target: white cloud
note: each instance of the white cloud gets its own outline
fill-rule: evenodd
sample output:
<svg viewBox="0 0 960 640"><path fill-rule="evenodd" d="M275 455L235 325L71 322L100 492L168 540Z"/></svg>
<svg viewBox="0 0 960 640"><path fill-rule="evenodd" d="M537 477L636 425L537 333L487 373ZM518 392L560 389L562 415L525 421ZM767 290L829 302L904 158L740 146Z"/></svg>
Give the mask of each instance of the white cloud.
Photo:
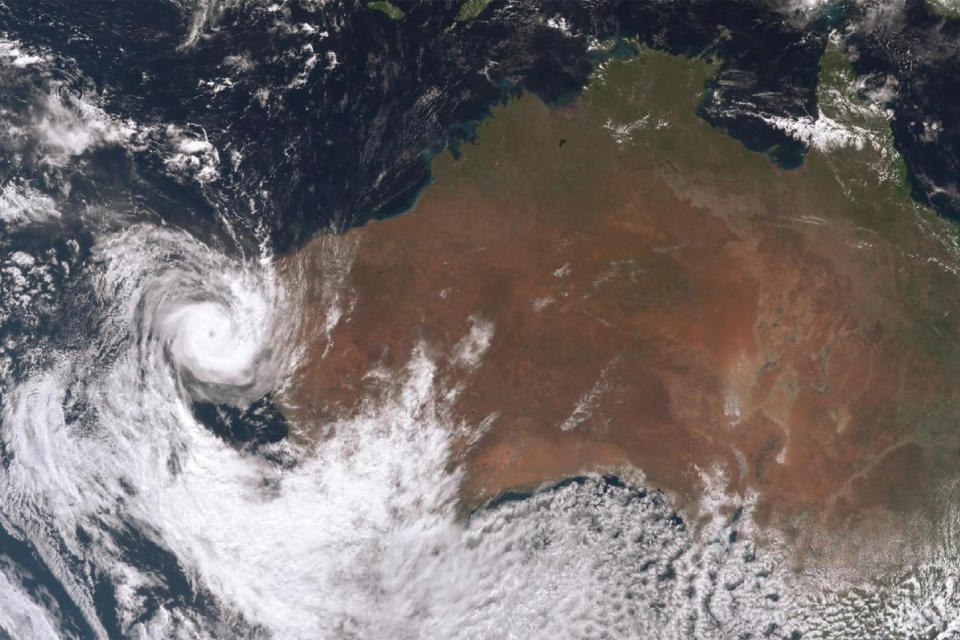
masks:
<svg viewBox="0 0 960 640"><path fill-rule="evenodd" d="M23 45L18 42L0 39L0 63L4 64L8 64L14 68L21 69L44 62L46 58L24 50Z"/></svg>
<svg viewBox="0 0 960 640"><path fill-rule="evenodd" d="M138 132L137 127L130 121L125 122L112 118L99 107L65 93L50 92L47 96L37 117L32 124L33 134L47 152L42 161L54 166L62 166L72 158L95 148L116 144L124 144L134 139Z"/></svg>
<svg viewBox="0 0 960 640"><path fill-rule="evenodd" d="M9 228L18 229L35 224L40 224L57 220L62 216L52 198L25 184L9 182L0 189L0 220Z"/></svg>
<svg viewBox="0 0 960 640"><path fill-rule="evenodd" d="M164 158L164 163L169 173L182 182L192 180L202 185L211 183L219 179L220 175L219 171L220 161L219 153L212 143L207 139L205 133L198 134L173 125L168 125L165 130L166 141L172 152Z"/></svg>
<svg viewBox="0 0 960 640"><path fill-rule="evenodd" d="M785 132L792 137L822 151L828 152L847 147L862 149L871 141L871 132L863 128L855 126L846 126L826 116L821 115L817 120L811 117L791 118L776 116L763 117L764 121Z"/></svg>

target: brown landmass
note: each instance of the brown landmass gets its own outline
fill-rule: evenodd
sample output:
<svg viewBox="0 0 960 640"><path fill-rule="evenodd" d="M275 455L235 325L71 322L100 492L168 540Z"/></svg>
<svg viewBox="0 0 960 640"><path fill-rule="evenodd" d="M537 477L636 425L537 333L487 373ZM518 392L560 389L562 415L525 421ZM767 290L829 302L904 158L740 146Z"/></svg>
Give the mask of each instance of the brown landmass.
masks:
<svg viewBox="0 0 960 640"><path fill-rule="evenodd" d="M709 69L702 63L645 52L635 60L611 63L572 107L552 110L528 94L497 109L457 160L447 154L433 160L434 180L411 212L338 235L319 236L281 266L293 278L312 281L304 306L309 356L283 401L305 440L318 436L311 426L352 411L382 383L370 370L399 371L421 343L440 361L443 380L462 385L453 412L476 438L465 437L457 452L466 470L463 499L471 505L511 488L529 487L592 469L632 465L683 500L702 492L701 472L720 468L732 491L755 490L760 496L756 515L761 522L850 523L870 513L915 511L960 467L960 444L956 435L958 372L955 236L950 225L910 202L898 186L843 164L845 155L811 154L801 169L785 172L697 118L694 109ZM464 336L492 329L488 348L475 364ZM328 332L318 326L336 295L345 313Z"/></svg>

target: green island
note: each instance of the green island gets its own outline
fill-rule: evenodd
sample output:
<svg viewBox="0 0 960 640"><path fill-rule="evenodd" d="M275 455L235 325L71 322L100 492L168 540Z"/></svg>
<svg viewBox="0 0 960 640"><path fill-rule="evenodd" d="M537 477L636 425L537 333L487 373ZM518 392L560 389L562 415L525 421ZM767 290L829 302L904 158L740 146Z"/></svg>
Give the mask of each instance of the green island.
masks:
<svg viewBox="0 0 960 640"><path fill-rule="evenodd" d="M491 0L467 0L461 5L456 19L460 22L470 21L480 15L489 4Z"/></svg>
<svg viewBox="0 0 960 640"><path fill-rule="evenodd" d="M402 20L405 16L403 10L387 0L378 0L366 3L367 8L381 13L393 20Z"/></svg>

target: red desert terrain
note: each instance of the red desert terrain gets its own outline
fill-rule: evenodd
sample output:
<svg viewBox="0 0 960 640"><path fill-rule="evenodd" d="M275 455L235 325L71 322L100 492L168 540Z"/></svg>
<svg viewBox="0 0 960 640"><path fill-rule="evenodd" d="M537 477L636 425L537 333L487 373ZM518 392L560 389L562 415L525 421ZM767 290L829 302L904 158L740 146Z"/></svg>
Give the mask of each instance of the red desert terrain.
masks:
<svg viewBox="0 0 960 640"><path fill-rule="evenodd" d="M457 463L465 465L464 502L473 505L509 488L530 487L584 471L634 466L685 503L703 491L701 473L720 470L731 491L753 490L760 497L755 516L762 522L848 522L878 511L895 514L916 509L959 466L960 451L953 427L957 417L956 260L940 231L947 225L874 176L844 175L835 158L812 152L802 168L786 172L700 120L693 112L709 69L702 63L646 53L635 61L610 63L604 74L619 74L608 86L601 74L573 106L551 109L528 94L497 109L457 160L448 154L433 160L434 180L411 212L336 235L320 236L283 264L283 269L306 271L315 283L304 304L309 355L285 401L303 440L318 436L311 426L353 410L383 384L370 370L399 372L420 344L440 363L442 380L460 388L451 418L468 425ZM343 314L328 332L317 327L337 293Z"/></svg>

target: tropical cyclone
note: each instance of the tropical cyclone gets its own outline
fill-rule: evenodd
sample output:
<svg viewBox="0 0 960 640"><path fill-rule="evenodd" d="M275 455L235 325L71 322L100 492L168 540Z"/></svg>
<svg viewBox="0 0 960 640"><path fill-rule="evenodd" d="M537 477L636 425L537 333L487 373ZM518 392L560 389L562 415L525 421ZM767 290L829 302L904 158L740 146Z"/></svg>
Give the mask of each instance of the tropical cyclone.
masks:
<svg viewBox="0 0 960 640"><path fill-rule="evenodd" d="M310 354L284 398L302 441L323 436L305 425L352 413L401 371L418 345L435 356L441 377L458 390L454 415L469 427L452 460L466 469L460 497L470 506L517 487L532 487L583 471L631 466L690 505L702 494L705 477L722 476L729 492L759 494L756 519L784 530L812 554L820 553L817 531L868 531L867 523L929 513L958 467L957 419L956 262L949 223L911 202L900 184L845 164L846 156L813 153L798 171L786 172L700 121L693 112L710 71L704 63L644 52L632 61L607 63L574 105L554 110L528 95L497 110L460 157L442 156L433 163L434 181L411 212L336 236L320 236L280 267L298 278L306 271L318 282L304 303L305 327L318 308L337 308L309 345Z"/></svg>

